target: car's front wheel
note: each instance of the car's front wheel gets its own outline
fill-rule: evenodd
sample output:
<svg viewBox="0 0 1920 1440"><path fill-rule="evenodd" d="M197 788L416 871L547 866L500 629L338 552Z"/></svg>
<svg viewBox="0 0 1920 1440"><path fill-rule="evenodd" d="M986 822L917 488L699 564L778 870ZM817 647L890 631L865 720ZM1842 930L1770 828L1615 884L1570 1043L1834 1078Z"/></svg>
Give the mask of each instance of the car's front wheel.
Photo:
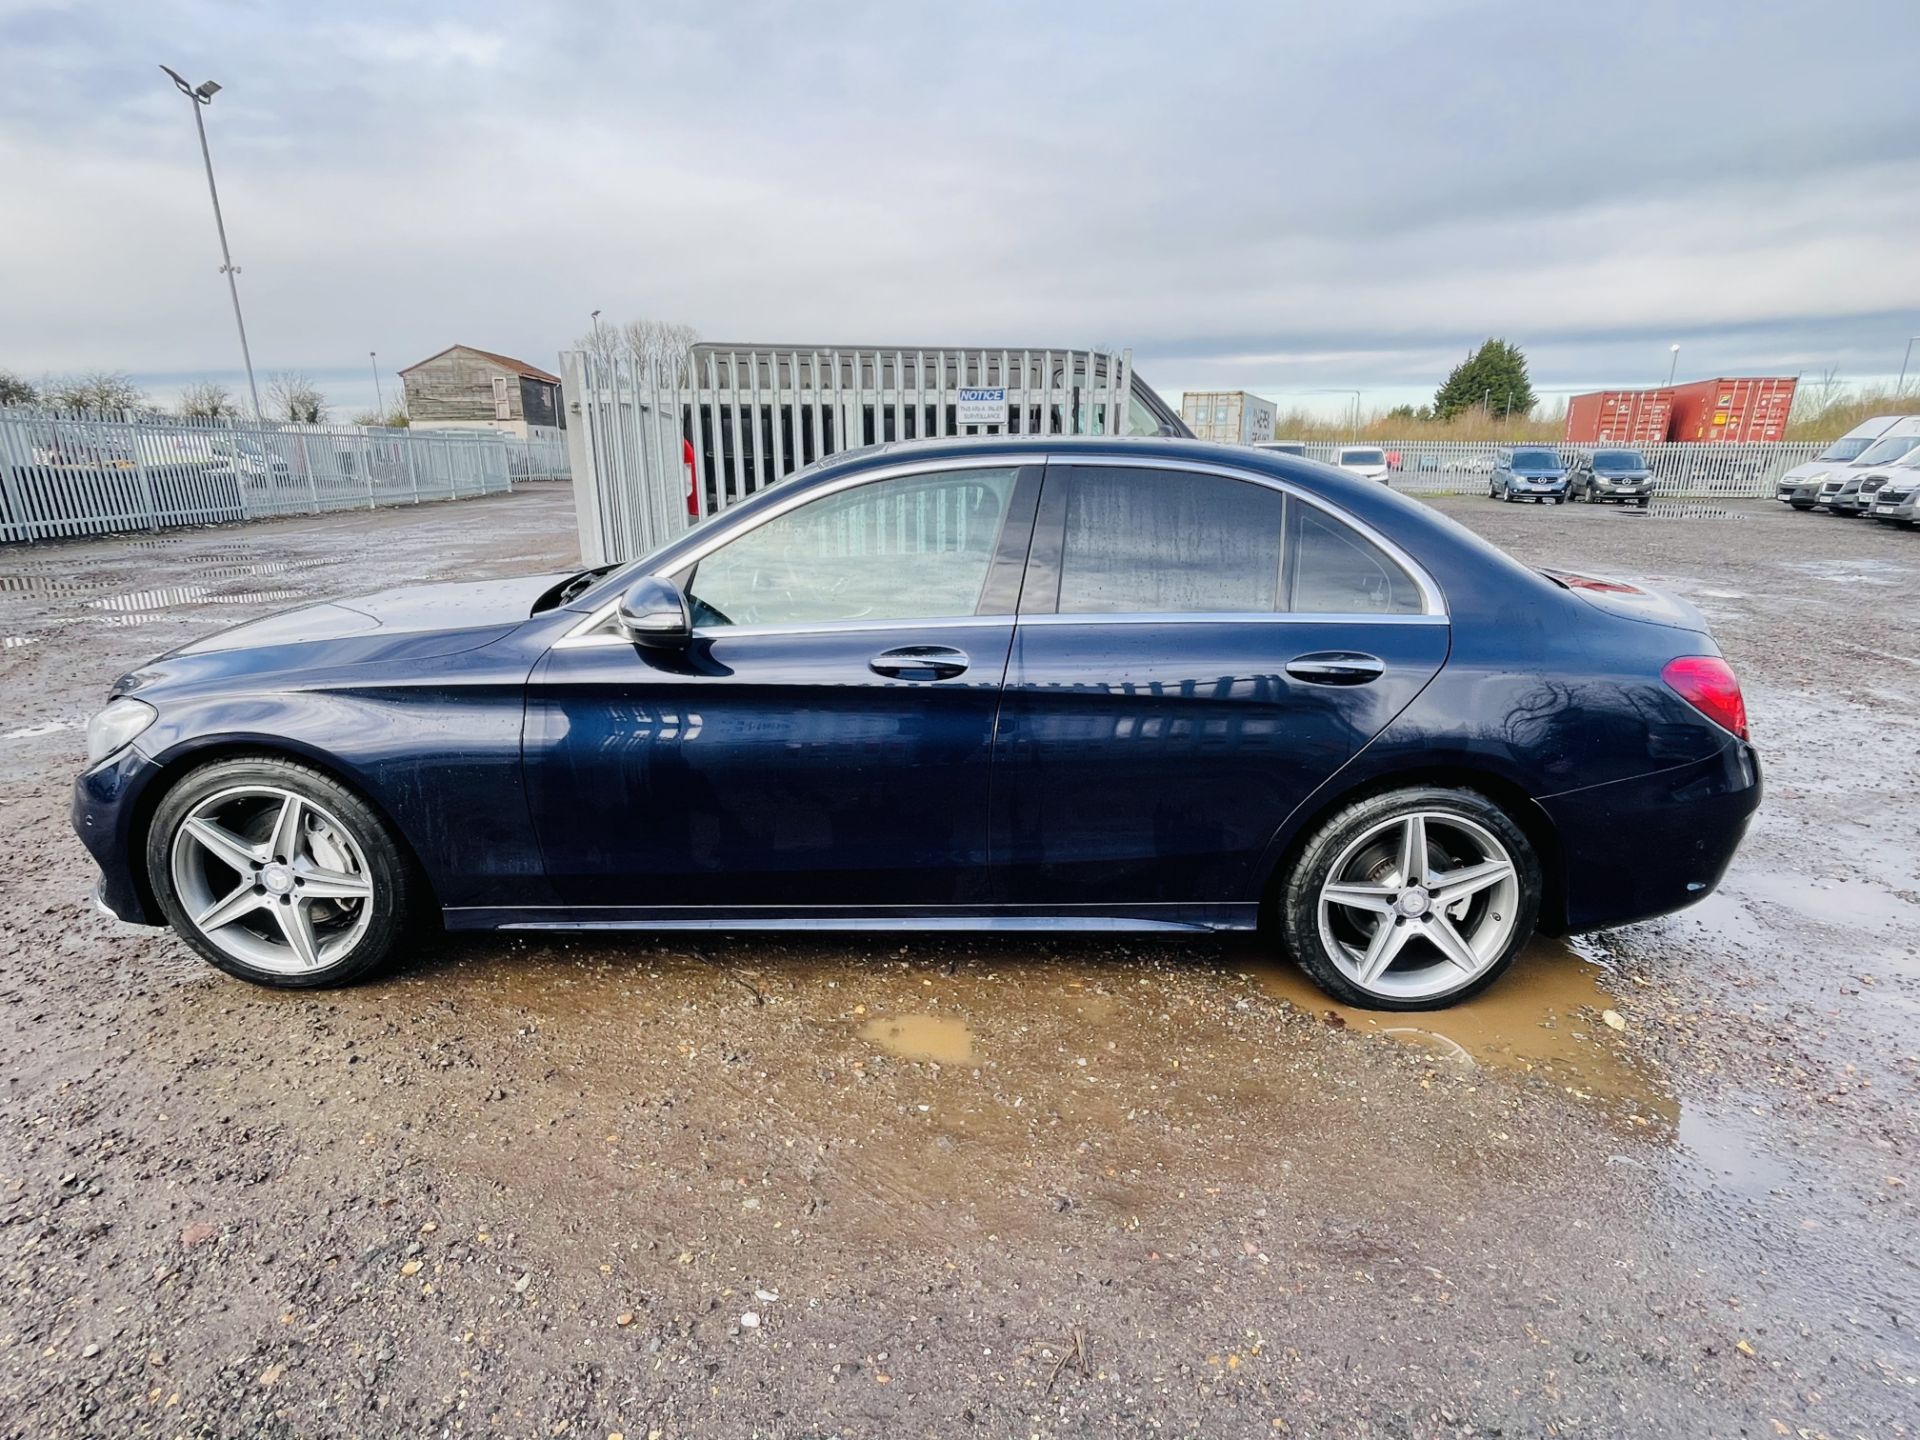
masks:
<svg viewBox="0 0 1920 1440"><path fill-rule="evenodd" d="M405 930L411 896L408 862L389 829L364 801L330 777L303 764L263 757L215 762L185 776L162 800L148 833L146 861L152 887L172 927L210 962L238 978L276 987L310 988L348 983L389 960Z"/></svg>
<svg viewBox="0 0 1920 1440"><path fill-rule="evenodd" d="M1284 883L1277 910L1283 942L1300 965L1331 997L1349 1004L1387 1011L1441 1008L1477 994L1503 973L1534 930L1542 887L1539 859L1522 830L1492 801L1472 790L1422 787L1390 792L1354 802L1331 817L1309 840Z"/></svg>

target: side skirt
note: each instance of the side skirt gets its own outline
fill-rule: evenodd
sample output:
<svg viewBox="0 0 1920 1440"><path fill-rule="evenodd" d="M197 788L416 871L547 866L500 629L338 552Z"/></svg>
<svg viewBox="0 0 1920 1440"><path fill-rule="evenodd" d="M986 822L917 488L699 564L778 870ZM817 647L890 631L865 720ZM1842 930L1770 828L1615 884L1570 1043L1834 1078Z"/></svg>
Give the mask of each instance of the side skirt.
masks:
<svg viewBox="0 0 1920 1440"><path fill-rule="evenodd" d="M767 907L710 908L696 907L449 907L442 912L448 930L662 931L689 930L721 931L1064 932L1120 933L1249 931L1258 927L1258 904L1170 904L1127 907L1010 907L998 909L883 907L796 910Z"/></svg>

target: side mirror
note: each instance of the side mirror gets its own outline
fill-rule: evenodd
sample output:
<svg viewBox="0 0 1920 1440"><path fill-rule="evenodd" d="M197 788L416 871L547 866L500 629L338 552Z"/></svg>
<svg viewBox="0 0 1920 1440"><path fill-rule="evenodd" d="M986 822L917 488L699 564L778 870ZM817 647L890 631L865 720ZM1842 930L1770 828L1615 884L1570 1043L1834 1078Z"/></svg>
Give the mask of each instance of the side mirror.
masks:
<svg viewBox="0 0 1920 1440"><path fill-rule="evenodd" d="M692 629L690 609L683 591L670 580L652 576L643 576L632 583L621 596L616 608L615 621L619 632L633 644L651 649L675 649L684 647L691 641Z"/></svg>

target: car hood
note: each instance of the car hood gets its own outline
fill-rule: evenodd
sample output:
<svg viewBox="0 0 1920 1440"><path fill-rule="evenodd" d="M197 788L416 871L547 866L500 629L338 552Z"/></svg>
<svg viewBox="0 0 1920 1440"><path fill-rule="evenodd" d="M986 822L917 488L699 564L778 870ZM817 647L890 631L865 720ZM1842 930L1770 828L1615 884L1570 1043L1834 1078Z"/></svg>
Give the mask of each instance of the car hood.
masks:
<svg viewBox="0 0 1920 1440"><path fill-rule="evenodd" d="M565 572L509 579L402 587L311 605L246 622L182 646L169 655L192 655L248 648L266 648L354 638L396 638L434 632L444 635L448 643L435 653L449 653L489 642L503 628L527 621L536 602L570 576Z"/></svg>
<svg viewBox="0 0 1920 1440"><path fill-rule="evenodd" d="M1686 600L1627 581L1541 567L1539 572L1595 608L1612 615L1707 635L1708 626L1700 612Z"/></svg>

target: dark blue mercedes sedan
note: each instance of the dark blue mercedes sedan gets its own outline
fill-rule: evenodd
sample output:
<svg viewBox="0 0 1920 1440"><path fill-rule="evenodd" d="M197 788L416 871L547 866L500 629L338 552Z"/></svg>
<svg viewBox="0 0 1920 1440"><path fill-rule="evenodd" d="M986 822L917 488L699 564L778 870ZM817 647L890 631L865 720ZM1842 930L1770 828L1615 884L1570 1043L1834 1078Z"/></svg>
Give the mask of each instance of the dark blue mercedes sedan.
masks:
<svg viewBox="0 0 1920 1440"><path fill-rule="evenodd" d="M1012 437L896 445L844 454L788 478L629 566L580 574L396 589L279 614L188 645L119 680L92 726L72 820L102 868L99 903L123 920L171 925L212 963L241 978L284 987L344 983L389 960L421 914L455 929L1060 929L1175 932L1266 929L1330 995L1385 1010L1444 1006L1490 985L1536 927L1558 932L1614 925L1684 907L1717 885L1760 798L1739 685L1696 612L1635 586L1525 568L1427 506L1335 469L1278 453L1188 441Z"/></svg>

